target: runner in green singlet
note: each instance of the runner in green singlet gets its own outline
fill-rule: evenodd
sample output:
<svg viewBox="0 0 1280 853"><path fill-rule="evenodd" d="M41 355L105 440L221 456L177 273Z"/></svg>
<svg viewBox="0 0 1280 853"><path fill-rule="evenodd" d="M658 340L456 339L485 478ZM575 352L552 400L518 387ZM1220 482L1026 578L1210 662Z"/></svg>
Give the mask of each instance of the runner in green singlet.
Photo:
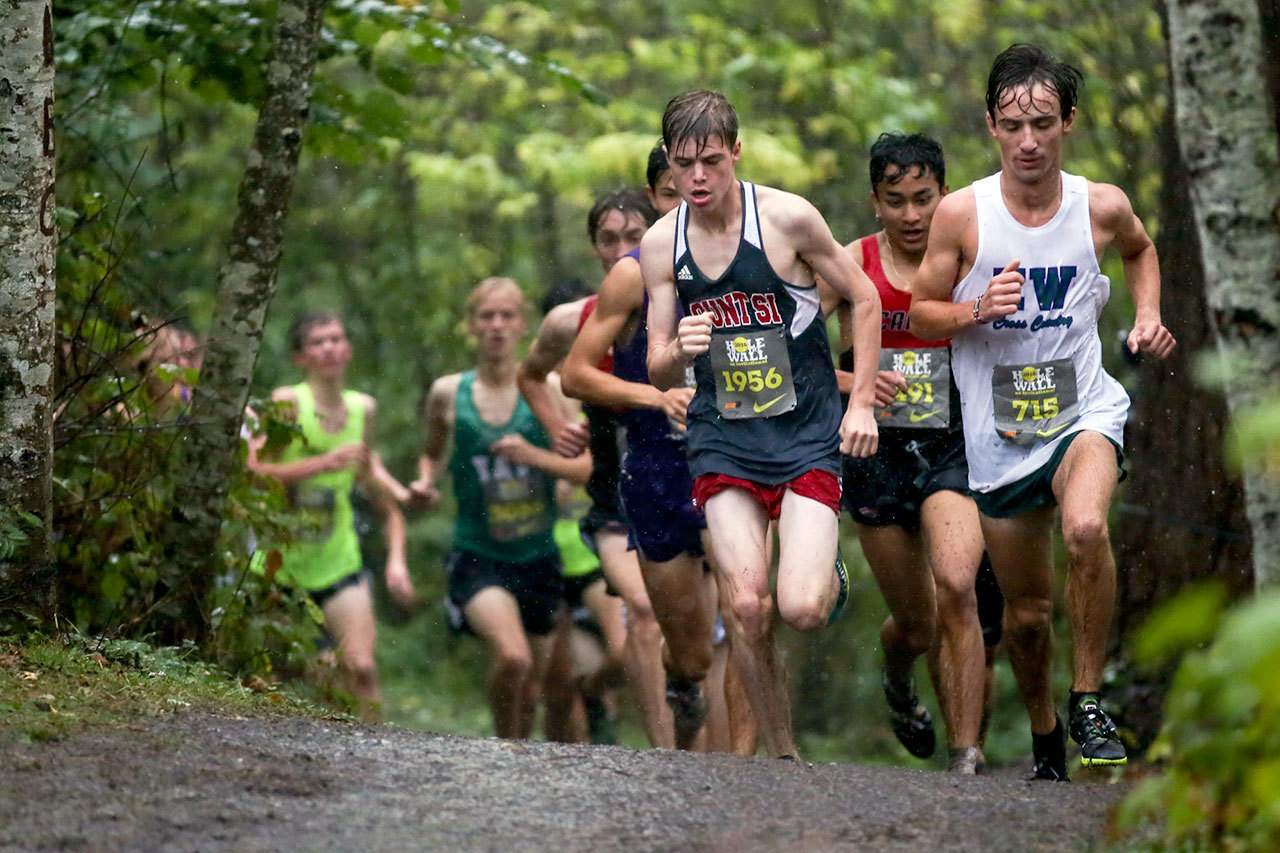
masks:
<svg viewBox="0 0 1280 853"><path fill-rule="evenodd" d="M409 492L392 478L369 446L376 403L367 395L342 388L352 352L341 321L334 313L313 313L297 319L290 332L294 364L305 372L305 382L275 389L271 398L291 409L303 436L273 458L264 453L265 435L250 440L248 465L252 471L281 480L299 517L293 540L281 549L282 563L275 578L306 591L321 609L338 649L337 661L347 689L355 696L365 719L377 719L381 697L373 652L376 635L368 576L361 571L361 558L352 514L351 493L359 479L392 526L399 517L395 501ZM387 586L399 602L411 601L414 595L400 538L388 529Z"/></svg>
<svg viewBox="0 0 1280 853"><path fill-rule="evenodd" d="M533 689L540 681L547 657L548 638L562 614L560 560L551 532L555 518L554 478L585 482L589 472L589 458L567 459L549 450L548 436L518 392L516 348L527 327L525 300L516 282L506 277L483 280L468 298L469 328L477 343L478 369L439 378L432 384L426 400L426 441L419 463L419 477L409 489L429 507L439 501L437 482L441 471L449 470L458 507L453 550L448 558L449 582L448 602L455 627L469 629L487 642L490 651L489 698L498 737L528 738L532 722Z"/></svg>

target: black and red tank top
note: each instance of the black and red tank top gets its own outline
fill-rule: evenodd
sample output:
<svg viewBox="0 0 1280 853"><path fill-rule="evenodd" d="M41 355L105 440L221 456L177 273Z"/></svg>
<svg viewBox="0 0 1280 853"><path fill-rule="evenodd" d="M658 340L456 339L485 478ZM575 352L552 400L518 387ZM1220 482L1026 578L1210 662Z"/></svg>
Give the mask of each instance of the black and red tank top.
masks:
<svg viewBox="0 0 1280 853"><path fill-rule="evenodd" d="M710 279L699 268L687 240L689 207L682 203L677 214L674 255L674 280L684 313L711 313L713 322L711 350L694 358L696 393L688 411L690 471L695 477L716 472L767 485L782 484L814 468L839 474L839 432L842 410L816 286L800 287L781 280L770 264L764 250L754 184L742 181L742 228L736 255L719 278Z"/></svg>

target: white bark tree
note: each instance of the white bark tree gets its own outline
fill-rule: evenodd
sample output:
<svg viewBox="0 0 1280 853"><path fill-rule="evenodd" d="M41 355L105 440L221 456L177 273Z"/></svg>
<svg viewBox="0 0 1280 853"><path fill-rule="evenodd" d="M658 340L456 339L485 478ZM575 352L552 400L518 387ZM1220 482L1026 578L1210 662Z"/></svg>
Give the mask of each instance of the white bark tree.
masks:
<svg viewBox="0 0 1280 853"><path fill-rule="evenodd" d="M1230 366L1227 400L1234 416L1245 412L1280 387L1280 156L1272 95L1268 89L1258 0L1168 0L1169 34L1178 137L1190 179L1194 213L1203 253L1207 295L1220 350ZM1255 586L1260 589L1280 582L1280 478L1253 464L1245 469L1246 509L1253 535Z"/></svg>
<svg viewBox="0 0 1280 853"><path fill-rule="evenodd" d="M46 620L51 616L54 598L48 527L51 518L52 412L55 294L55 260L53 95L54 68L51 0L10 0L0 5L0 491L0 507L11 522L23 513L39 518L40 524L19 524L26 538L7 559L0 548L0 616L24 613Z"/></svg>

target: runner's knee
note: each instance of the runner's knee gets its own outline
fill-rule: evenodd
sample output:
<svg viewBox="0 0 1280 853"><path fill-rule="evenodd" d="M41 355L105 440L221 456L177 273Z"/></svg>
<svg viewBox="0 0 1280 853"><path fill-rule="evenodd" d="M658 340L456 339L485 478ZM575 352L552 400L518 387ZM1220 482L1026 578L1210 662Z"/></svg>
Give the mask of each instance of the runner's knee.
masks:
<svg viewBox="0 0 1280 853"><path fill-rule="evenodd" d="M1063 515L1063 532L1064 542L1070 556L1074 557L1091 553L1105 547L1110 548L1109 530L1105 514L1090 511Z"/></svg>
<svg viewBox="0 0 1280 853"><path fill-rule="evenodd" d="M780 616L792 628L799 631L809 631L822 627L827 621L831 607L830 603L823 600L820 590L815 590L813 594L800 594L780 592L778 596L778 607Z"/></svg>
<svg viewBox="0 0 1280 853"><path fill-rule="evenodd" d="M505 649L500 651L495 655L494 666L498 678L510 679L514 682L526 679L531 673L533 669L533 661L531 653L524 649Z"/></svg>
<svg viewBox="0 0 1280 853"><path fill-rule="evenodd" d="M1005 602L1004 629L1012 637L1025 637L1049 628L1052 611L1052 602L1049 598L1023 597Z"/></svg>
<svg viewBox="0 0 1280 853"><path fill-rule="evenodd" d="M742 590L735 594L733 602L734 623L748 641L756 641L766 636L771 622L773 605L772 597L767 593L762 595L750 590Z"/></svg>
<svg viewBox="0 0 1280 853"><path fill-rule="evenodd" d="M937 606L939 619L943 624L953 623L972 615L973 620L977 620L977 597L973 581L955 582L948 578L938 579L936 586Z"/></svg>

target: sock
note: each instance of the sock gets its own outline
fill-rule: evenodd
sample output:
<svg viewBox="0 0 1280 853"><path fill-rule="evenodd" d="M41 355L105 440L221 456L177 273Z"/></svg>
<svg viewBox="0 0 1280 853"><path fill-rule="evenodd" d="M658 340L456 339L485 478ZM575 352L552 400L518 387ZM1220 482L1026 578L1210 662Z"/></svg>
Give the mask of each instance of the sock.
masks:
<svg viewBox="0 0 1280 853"><path fill-rule="evenodd" d="M1069 695L1069 702L1068 706L1071 714L1075 714L1081 704L1087 700L1091 700L1093 704L1100 705L1099 695L1097 691L1086 691L1080 692L1072 690Z"/></svg>
<svg viewBox="0 0 1280 853"><path fill-rule="evenodd" d="M1059 763L1065 762L1065 741L1061 719L1057 718L1052 732L1045 734L1038 734L1032 733L1033 753L1037 760L1046 759Z"/></svg>

